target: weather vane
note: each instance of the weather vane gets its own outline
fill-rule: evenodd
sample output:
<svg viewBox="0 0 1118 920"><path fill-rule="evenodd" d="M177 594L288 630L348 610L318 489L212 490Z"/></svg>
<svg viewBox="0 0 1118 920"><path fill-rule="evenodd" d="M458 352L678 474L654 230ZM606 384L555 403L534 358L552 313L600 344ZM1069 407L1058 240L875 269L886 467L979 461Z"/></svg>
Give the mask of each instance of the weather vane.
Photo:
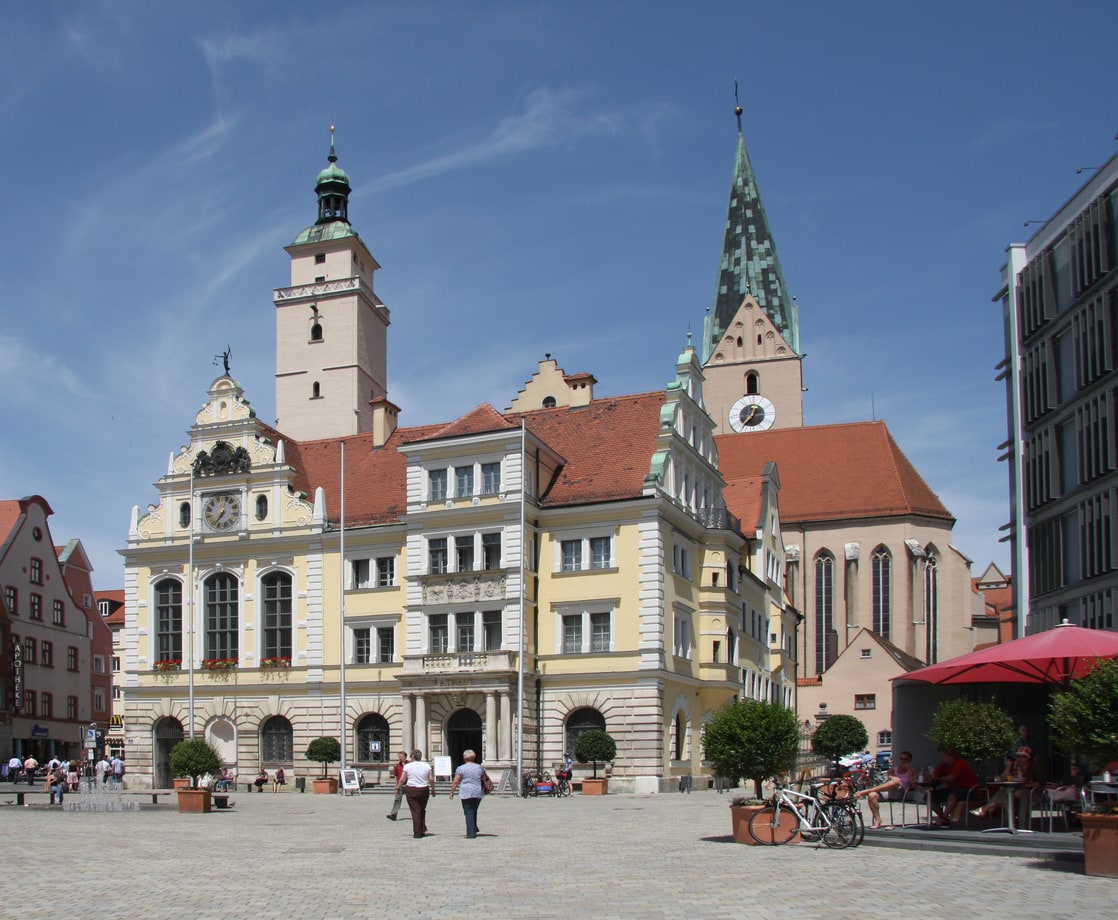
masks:
<svg viewBox="0 0 1118 920"><path fill-rule="evenodd" d="M215 355L213 363L217 365L220 358L224 368L224 373L227 377L230 373L230 364L231 348L227 345L226 350L222 353Z"/></svg>

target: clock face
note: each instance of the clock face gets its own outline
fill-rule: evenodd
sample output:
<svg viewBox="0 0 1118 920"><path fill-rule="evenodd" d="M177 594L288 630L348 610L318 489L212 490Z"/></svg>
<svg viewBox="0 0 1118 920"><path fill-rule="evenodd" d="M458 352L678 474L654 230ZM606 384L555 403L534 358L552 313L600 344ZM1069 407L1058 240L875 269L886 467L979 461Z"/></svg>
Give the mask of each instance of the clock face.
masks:
<svg viewBox="0 0 1118 920"><path fill-rule="evenodd" d="M206 501L204 508L204 515L206 523L214 530L223 531L232 528L240 518L240 501L237 495L230 493L224 493L211 496Z"/></svg>
<svg viewBox="0 0 1118 920"><path fill-rule="evenodd" d="M744 396L731 406L729 419L731 426L735 432L743 432L762 431L771 428L775 421L775 406L766 398L756 394Z"/></svg>

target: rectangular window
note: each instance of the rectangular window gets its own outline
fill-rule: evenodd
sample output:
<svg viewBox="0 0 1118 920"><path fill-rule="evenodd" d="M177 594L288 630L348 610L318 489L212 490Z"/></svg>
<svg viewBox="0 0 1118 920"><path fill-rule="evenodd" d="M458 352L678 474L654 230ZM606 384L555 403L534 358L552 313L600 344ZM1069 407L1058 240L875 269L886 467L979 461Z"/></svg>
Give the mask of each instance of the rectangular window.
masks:
<svg viewBox="0 0 1118 920"><path fill-rule="evenodd" d="M460 536L455 538L456 564L456 571L461 572L468 572L473 570L474 566L474 538L471 534L470 536Z"/></svg>
<svg viewBox="0 0 1118 920"><path fill-rule="evenodd" d="M495 570L501 567L501 533L488 533L482 535L483 568L486 570Z"/></svg>
<svg viewBox="0 0 1118 920"><path fill-rule="evenodd" d="M36 716L36 701L37 699L36 692L32 690L25 690L24 699L24 716Z"/></svg>
<svg viewBox="0 0 1118 920"><path fill-rule="evenodd" d="M99 687L94 688L93 699L93 708L96 713L102 713L106 711L106 696L104 688Z"/></svg>
<svg viewBox="0 0 1118 920"><path fill-rule="evenodd" d="M71 646L67 648L67 670L71 672L78 672L78 648Z"/></svg>
<svg viewBox="0 0 1118 920"><path fill-rule="evenodd" d="M44 718L53 718L53 694L44 690L40 695L40 708L39 715Z"/></svg>
<svg viewBox="0 0 1118 920"><path fill-rule="evenodd" d="M876 694L856 694L854 698L854 710L872 710L876 709Z"/></svg>
<svg viewBox="0 0 1118 920"><path fill-rule="evenodd" d="M501 488L501 466L499 462L492 463L483 463L481 467L482 475L483 494L488 495L497 494Z"/></svg>
<svg viewBox="0 0 1118 920"><path fill-rule="evenodd" d="M53 619L52 621L54 625L65 626L65 605L63 601L57 599L53 601Z"/></svg>
<svg viewBox="0 0 1118 920"><path fill-rule="evenodd" d="M32 637L24 637L24 660L25 664L33 664L37 662L37 648L36 639Z"/></svg>
<svg viewBox="0 0 1118 920"><path fill-rule="evenodd" d="M611 644L610 639L610 613L590 613L591 647L591 652L609 652Z"/></svg>
<svg viewBox="0 0 1118 920"><path fill-rule="evenodd" d="M474 487L474 469L471 464L470 466L460 467L455 467L455 496L461 498L468 497L473 495Z"/></svg>
<svg viewBox="0 0 1118 920"><path fill-rule="evenodd" d="M446 614L429 615L429 653L434 654L445 654L448 650L448 619Z"/></svg>
<svg viewBox="0 0 1118 920"><path fill-rule="evenodd" d="M41 559L32 556L30 563L30 574L29 579L32 584L43 585L43 564Z"/></svg>
<svg viewBox="0 0 1118 920"><path fill-rule="evenodd" d="M378 557L376 561L377 567L377 587L388 587L395 586L395 556Z"/></svg>
<svg viewBox="0 0 1118 920"><path fill-rule="evenodd" d="M270 574L263 579L261 585L263 597L263 637L262 652L265 659L291 659L293 651L292 627L293 623L293 596L292 578L286 573L278 572Z"/></svg>
<svg viewBox="0 0 1118 920"><path fill-rule="evenodd" d="M475 616L473 612L457 613L455 617L456 631L455 650L459 652L474 652Z"/></svg>
<svg viewBox="0 0 1118 920"><path fill-rule="evenodd" d="M42 640L40 648L40 664L45 667L53 667L53 642L46 640Z"/></svg>
<svg viewBox="0 0 1118 920"><path fill-rule="evenodd" d="M41 621L43 618L43 600L41 595L32 593L29 599L29 615L31 619Z"/></svg>
<svg viewBox="0 0 1118 920"><path fill-rule="evenodd" d="M353 630L354 648L354 664L368 664L372 662L371 637L371 628L356 628Z"/></svg>
<svg viewBox="0 0 1118 920"><path fill-rule="evenodd" d="M872 657L872 648L861 648L860 651L860 657L863 659L868 659Z"/></svg>
<svg viewBox="0 0 1118 920"><path fill-rule="evenodd" d="M590 539L591 569L605 569L611 567L611 539L608 537L596 537Z"/></svg>
<svg viewBox="0 0 1118 920"><path fill-rule="evenodd" d="M16 587L12 586L6 586L5 591L5 599L8 610L11 615L18 615L18 591Z"/></svg>
<svg viewBox="0 0 1118 920"><path fill-rule="evenodd" d="M75 696L68 696L66 706L66 718L71 721L77 720L78 716L78 698Z"/></svg>
<svg viewBox="0 0 1118 920"><path fill-rule="evenodd" d="M111 666L113 674L119 673L120 669L120 660L119 656L113 656L111 659Z"/></svg>
<svg viewBox="0 0 1118 920"><path fill-rule="evenodd" d="M355 589L363 589L372 587L370 579L371 566L369 559L354 559L351 564L352 568L352 587Z"/></svg>
<svg viewBox="0 0 1118 920"><path fill-rule="evenodd" d="M877 733L877 742L878 746L890 746L892 743L892 730L882 730Z"/></svg>
<svg viewBox="0 0 1118 920"><path fill-rule="evenodd" d="M489 651L496 651L502 648L502 616L501 611L486 611L482 613L484 650Z"/></svg>
<svg viewBox="0 0 1118 920"><path fill-rule="evenodd" d="M444 501L447 496L447 470L445 469L430 470L429 475L429 501Z"/></svg>
<svg viewBox="0 0 1118 920"><path fill-rule="evenodd" d="M93 655L93 673L102 674L106 673L105 670L105 658L101 655Z"/></svg>
<svg viewBox="0 0 1118 920"><path fill-rule="evenodd" d="M688 579L691 577L690 556L689 548L676 543L673 547L673 570L675 574Z"/></svg>
<svg viewBox="0 0 1118 920"><path fill-rule="evenodd" d="M674 640L674 656L685 658L689 657L691 642L691 620L689 615L677 613L675 617Z"/></svg>
<svg viewBox="0 0 1118 920"><path fill-rule="evenodd" d="M377 661L383 664L394 662L395 652L395 627L379 627L376 632L377 636Z"/></svg>
<svg viewBox="0 0 1118 920"><path fill-rule="evenodd" d="M582 570L582 540L563 540L561 545L562 571L566 572Z"/></svg>
<svg viewBox="0 0 1118 920"><path fill-rule="evenodd" d="M429 574L443 574L447 572L447 567L448 563L447 556L447 538L435 538L429 540Z"/></svg>
<svg viewBox="0 0 1118 920"><path fill-rule="evenodd" d="M562 616L563 640L563 654L580 654L582 650L582 614L575 614Z"/></svg>

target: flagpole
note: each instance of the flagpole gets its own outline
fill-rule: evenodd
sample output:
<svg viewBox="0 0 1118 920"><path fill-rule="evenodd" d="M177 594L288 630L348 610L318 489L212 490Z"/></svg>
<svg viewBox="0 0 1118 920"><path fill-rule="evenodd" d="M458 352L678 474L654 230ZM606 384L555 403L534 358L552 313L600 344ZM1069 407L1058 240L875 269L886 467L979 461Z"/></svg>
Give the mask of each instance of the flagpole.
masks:
<svg viewBox="0 0 1118 920"><path fill-rule="evenodd" d="M188 633L188 687L189 737L192 741L195 736L194 651L195 637L194 588L194 530L195 526L194 489L194 468L192 462L189 480L189 535L187 589Z"/></svg>
<svg viewBox="0 0 1118 920"><path fill-rule="evenodd" d="M518 795L522 787L523 761L524 682L525 628L525 608L524 604L525 582L525 555L527 548L526 519L526 495L527 481L526 458L526 434L525 419L521 416L521 457L520 536L519 589L519 609L517 687L517 697L516 788Z"/></svg>
<svg viewBox="0 0 1118 920"><path fill-rule="evenodd" d="M341 736L340 741L341 769L346 769L347 738L345 664L346 654L345 609L345 442L340 441L340 512L339 561L340 621L339 625L340 641L339 678L340 704L340 722Z"/></svg>

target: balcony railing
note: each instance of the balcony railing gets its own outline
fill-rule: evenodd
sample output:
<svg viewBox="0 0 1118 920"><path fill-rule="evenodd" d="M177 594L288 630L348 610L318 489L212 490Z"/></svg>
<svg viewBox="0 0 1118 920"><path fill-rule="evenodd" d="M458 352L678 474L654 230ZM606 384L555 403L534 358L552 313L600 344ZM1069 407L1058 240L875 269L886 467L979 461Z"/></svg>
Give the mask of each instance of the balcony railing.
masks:
<svg viewBox="0 0 1118 920"><path fill-rule="evenodd" d="M274 289L274 302L312 298L327 294L363 290L375 301L375 297L371 289L364 285L361 279L357 276L349 278Z"/></svg>
<svg viewBox="0 0 1118 920"><path fill-rule="evenodd" d="M709 529L726 530L741 535L741 521L724 508L702 508L693 513L694 518L705 527Z"/></svg>
<svg viewBox="0 0 1118 920"><path fill-rule="evenodd" d="M460 652L405 656L403 663L403 671L405 675L440 673L450 673L454 674L511 671L515 669L515 654L511 651L497 650L484 652Z"/></svg>

